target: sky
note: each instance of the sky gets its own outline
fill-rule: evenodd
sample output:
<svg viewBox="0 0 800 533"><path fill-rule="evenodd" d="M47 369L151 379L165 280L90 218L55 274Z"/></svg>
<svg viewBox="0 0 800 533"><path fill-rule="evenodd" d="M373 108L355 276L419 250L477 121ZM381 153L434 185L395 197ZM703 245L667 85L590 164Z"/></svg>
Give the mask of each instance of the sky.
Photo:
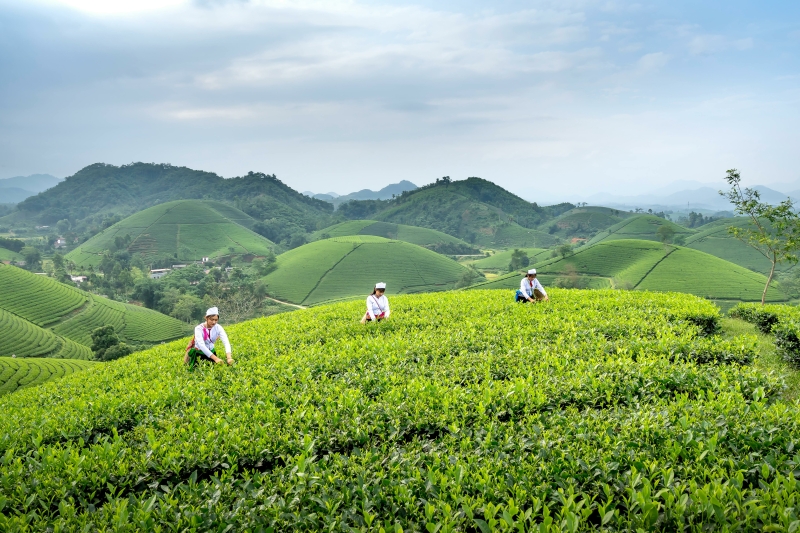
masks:
<svg viewBox="0 0 800 533"><path fill-rule="evenodd" d="M800 57L800 2L563 0L555 1L439 1L435 2L319 0L0 0L0 178L37 173L66 177L93 163L159 162L211 171L227 178L253 172L271 173L299 191L346 193L365 188L377 189L405 178L421 186L443 176L486 178L533 201L578 200L594 193L636 194L662 188L679 179L722 186L726 169L738 168L746 182L800 189Z"/></svg>

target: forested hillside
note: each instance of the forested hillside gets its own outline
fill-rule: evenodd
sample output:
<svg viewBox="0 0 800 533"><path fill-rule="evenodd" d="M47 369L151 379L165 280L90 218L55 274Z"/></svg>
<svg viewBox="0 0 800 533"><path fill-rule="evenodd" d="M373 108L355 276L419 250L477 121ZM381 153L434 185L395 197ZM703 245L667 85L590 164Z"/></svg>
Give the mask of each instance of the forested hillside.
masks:
<svg viewBox="0 0 800 533"><path fill-rule="evenodd" d="M337 213L348 219L369 219L430 228L458 237L473 244L507 246L547 246L559 240L534 228L574 206L570 204L544 207L526 201L487 180L473 177L462 181L439 180L435 183L407 192L392 200L352 201L341 205Z"/></svg>
<svg viewBox="0 0 800 533"><path fill-rule="evenodd" d="M137 163L119 166L98 163L86 167L54 187L20 203L14 216L30 218L44 224L52 224L62 219L79 220L102 213L124 216L163 202L182 199L209 199L236 202L241 209L260 220L277 217L301 226L320 216L332 213L333 205L303 195L283 183L273 175L254 173L241 177L225 179L213 173L165 164Z"/></svg>

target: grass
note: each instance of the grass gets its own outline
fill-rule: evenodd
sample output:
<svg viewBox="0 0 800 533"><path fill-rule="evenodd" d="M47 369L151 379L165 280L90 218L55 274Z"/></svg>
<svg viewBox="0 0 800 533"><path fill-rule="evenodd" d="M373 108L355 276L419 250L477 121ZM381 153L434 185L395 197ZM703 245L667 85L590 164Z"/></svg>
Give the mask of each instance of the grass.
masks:
<svg viewBox="0 0 800 533"><path fill-rule="evenodd" d="M44 358L36 359L0 357L0 396L12 393L20 389L37 385L91 368L95 363L88 361L57 359L48 359Z"/></svg>
<svg viewBox="0 0 800 533"><path fill-rule="evenodd" d="M786 383L786 388L781 395L786 401L794 402L800 399L800 371L785 361L776 351L773 335L763 333L754 325L739 319L725 317L720 320L723 338L730 339L743 335L752 335L757 338L758 346L758 357L755 362L755 367L766 374L774 373L782 377Z"/></svg>
<svg viewBox="0 0 800 533"><path fill-rule="evenodd" d="M450 289L467 269L458 263L424 248L404 242L390 240L375 236L352 236L328 239L308 244L278 256L276 270L264 278L269 294L277 299L304 305L313 305L328 301L369 294L376 282L383 281L388 284L387 291L389 295Z"/></svg>
<svg viewBox="0 0 800 533"><path fill-rule="evenodd" d="M582 248L572 255L563 258L551 259L537 265L542 283L553 283L558 279L577 275L586 277L590 287L612 286L623 289L684 292L715 300L759 301L767 279L762 275L708 254L687 248L668 246L650 241L631 240L613 240ZM479 288L518 288L522 273L512 273L475 286ZM768 301L782 301L787 298L774 286L768 291Z"/></svg>
<svg viewBox="0 0 800 533"><path fill-rule="evenodd" d="M175 256L177 261L194 261L206 257L213 258L234 254L238 255L251 254L258 256L267 255L274 245L271 241L253 232L241 223L252 226L253 219L234 208L218 202L194 200L182 200L157 205L128 217L98 234L67 254L66 258L80 266L97 265L105 251L115 249L115 238L130 236L131 241L126 249L132 253L138 253L148 257Z"/></svg>
<svg viewBox="0 0 800 533"><path fill-rule="evenodd" d="M599 233L587 243L589 245L621 239L635 239L644 240L661 241L661 237L657 233L660 227L665 226L672 229L676 235L683 235L687 237L695 233L694 230L689 229L662 218L651 215L636 215L628 218L610 227L606 230Z"/></svg>

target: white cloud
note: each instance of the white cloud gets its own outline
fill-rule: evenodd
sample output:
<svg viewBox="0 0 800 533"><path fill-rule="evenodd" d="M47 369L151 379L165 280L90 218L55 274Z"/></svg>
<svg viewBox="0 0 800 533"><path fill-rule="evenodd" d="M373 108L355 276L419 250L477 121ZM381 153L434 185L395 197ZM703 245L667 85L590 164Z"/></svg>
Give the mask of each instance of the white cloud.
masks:
<svg viewBox="0 0 800 533"><path fill-rule="evenodd" d="M666 65L669 60L669 55L663 52L656 52L643 55L638 61L639 68L646 71L657 70Z"/></svg>
<svg viewBox="0 0 800 533"><path fill-rule="evenodd" d="M753 47L753 38L731 39L721 35L695 35L688 43L688 48L691 54L697 55L704 54L712 54L730 50L736 50L740 51L749 49Z"/></svg>

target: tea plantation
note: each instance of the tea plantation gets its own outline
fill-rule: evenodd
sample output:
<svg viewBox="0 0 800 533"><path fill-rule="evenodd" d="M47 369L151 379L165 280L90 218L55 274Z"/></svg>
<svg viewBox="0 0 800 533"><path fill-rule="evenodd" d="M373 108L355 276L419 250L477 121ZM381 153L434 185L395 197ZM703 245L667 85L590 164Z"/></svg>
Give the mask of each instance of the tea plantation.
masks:
<svg viewBox="0 0 800 533"><path fill-rule="evenodd" d="M661 244L651 241L628 239L608 241L582 248L567 257L547 260L536 265L543 283L552 283L556 278L568 276L572 273L584 275L591 286L605 282L619 288L659 291L679 291L713 299L748 301L759 301L766 281L765 276L708 254L687 248ZM476 288L518 288L522 273L513 273L476 286ZM774 283L767 294L768 301L780 301L787 299Z"/></svg>
<svg viewBox="0 0 800 533"><path fill-rule="evenodd" d="M0 357L0 395L8 394L22 388L36 385L87 369L97 363L86 361L59 359L31 359Z"/></svg>
<svg viewBox="0 0 800 533"><path fill-rule="evenodd" d="M473 262L472 265L481 270L499 270L503 271L507 270L514 250L512 249L495 253L494 255ZM528 255L531 266L550 258L551 250L536 248L521 248Z"/></svg>
<svg viewBox="0 0 800 533"><path fill-rule="evenodd" d="M21 261L25 259L18 253L8 249L0 247L0 261Z"/></svg>
<svg viewBox="0 0 800 533"><path fill-rule="evenodd" d="M357 235L370 235L407 242L425 247L434 247L445 244L466 248L471 248L469 244L462 240L442 232L428 228L367 220L351 220L334 225L319 231L312 236L315 240L327 235L327 238Z"/></svg>
<svg viewBox="0 0 800 533"><path fill-rule="evenodd" d="M86 359L91 358L91 332L102 325L113 325L122 341L135 344L160 342L175 339L187 334L188 326L179 320L145 308L113 301L97 295L93 295L44 276L39 276L12 266L0 265L0 312L3 320L0 324L14 324L7 336L6 340L0 344L0 356L48 357Z"/></svg>
<svg viewBox="0 0 800 533"><path fill-rule="evenodd" d="M549 304L515 305L504 291L475 291L391 297L394 313L389 321L361 326L362 302L343 303L256 320L228 327L237 363L231 367L206 365L191 373L181 363L184 341L161 345L91 371L0 397L0 531L596 531L794 531L800 523L797 473L800 418L797 405L783 403L781 378L749 367L756 354L756 337L745 335L726 340L713 336L719 312L712 304L688 295L633 292L551 290Z"/></svg>
<svg viewBox="0 0 800 533"><path fill-rule="evenodd" d="M657 232L662 225L672 229L676 235L682 235L688 237L695 233L694 230L678 225L662 218L651 215L639 215L630 217L610 227L606 230L598 234L587 243L593 244L621 239L635 239L659 241L661 240Z"/></svg>
<svg viewBox="0 0 800 533"><path fill-rule="evenodd" d="M232 207L216 202L196 200L180 200L157 205L137 213L104 230L67 254L66 258L81 266L98 265L105 250L114 250L116 237L131 237L126 250L150 257L173 255L180 261L199 260L203 257L213 258L231 254L267 255L274 246L272 242L247 228L255 221L246 214Z"/></svg>
<svg viewBox="0 0 800 533"><path fill-rule="evenodd" d="M280 255L277 260L277 269L264 278L269 293L276 298L298 304L311 305L333 300L361 296L366 297L378 281L387 282L391 294L450 290L467 268L448 258L421 247L404 242L389 240L381 237L362 235L363 236L339 237L313 242Z"/></svg>

